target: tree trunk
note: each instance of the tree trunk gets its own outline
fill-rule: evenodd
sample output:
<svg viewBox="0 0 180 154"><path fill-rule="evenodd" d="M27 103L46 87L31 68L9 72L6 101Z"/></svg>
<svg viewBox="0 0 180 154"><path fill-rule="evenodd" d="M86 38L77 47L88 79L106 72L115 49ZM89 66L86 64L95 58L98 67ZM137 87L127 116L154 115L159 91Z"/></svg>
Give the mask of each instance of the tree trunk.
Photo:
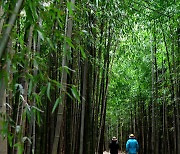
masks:
<svg viewBox="0 0 180 154"><path fill-rule="evenodd" d="M3 16L4 12L2 6L0 6L0 20L1 18L0 23L0 35L1 35L4 22L4 20Z"/></svg>
<svg viewBox="0 0 180 154"><path fill-rule="evenodd" d="M101 58L102 56L101 55L102 45L100 45L100 47L98 51L99 51L98 55L98 59L99 63L97 67L96 74L96 95L95 102L96 100L95 113L95 122L94 126L95 124L94 134L95 138L94 136L95 139L94 146L96 149L97 152L98 150L98 143L97 145L98 141L98 121L99 113L100 99L101 95L100 88L99 83L100 85L100 71L101 71L100 67L100 63L102 58ZM100 44L101 44L103 40L103 21L101 24L101 29Z"/></svg>
<svg viewBox="0 0 180 154"><path fill-rule="evenodd" d="M6 111L7 101L6 102L7 98L6 97L7 93L6 91L8 84L6 81L6 77L7 79L10 73L11 59L10 59L6 61L5 62L4 66L0 66L0 69L1 71L2 69L2 73L0 70L0 77L1 77L0 80L0 113L3 115L0 115L0 121L6 120L6 113L7 115ZM0 147L0 153L5 154L9 153L8 152L8 148L7 144L8 146L7 137L3 138L1 134L0 137L0 145L3 145L1 146ZM13 58L12 51L12 43L11 39L8 43L7 51ZM8 108L9 107L12 105L8 104ZM0 125L0 130L2 129ZM5 119L2 118L4 117ZM7 129L6 131L8 131Z"/></svg>
<svg viewBox="0 0 180 154"><path fill-rule="evenodd" d="M0 94L0 100L1 104L0 108L0 112L2 115L6 114L6 95L5 88L4 84L6 84L1 82L2 84L1 83ZM0 153L5 154L7 154L8 150L7 149L7 138L3 138L1 134L0 136L0 146L1 144L0 149ZM3 117L0 117L0 121L6 120L2 118L5 116L1 116ZM1 125L0 127L0 131L2 129ZM2 89L3 88L5 89Z"/></svg>
<svg viewBox="0 0 180 154"><path fill-rule="evenodd" d="M1 112L0 120L1 122L5 120L5 119L2 118L5 117L6 111L6 90L5 90L6 88L5 83L6 85L5 80L3 76L0 80L0 114ZM0 149L0 153L5 154L7 154L7 138L3 138L1 134L0 136L0 146L1 144ZM0 126L0 131L2 128L2 126ZM3 73L1 72L0 72L1 74Z"/></svg>
<svg viewBox="0 0 180 154"><path fill-rule="evenodd" d="M177 57L180 57L180 28L178 28L177 33L177 39L176 37L177 45L177 50L176 55L177 59L176 64L174 67L175 67L174 70L176 70L175 73L176 76L175 77L176 82L175 93L175 99L176 105L177 115L176 120L177 118L177 142L178 140L177 147L177 153L179 154L180 152L180 141L179 143L180 139L180 112L179 114L180 110L180 104L179 106L180 102L180 59Z"/></svg>
<svg viewBox="0 0 180 154"><path fill-rule="evenodd" d="M156 32L156 25L154 22L154 58L155 74L155 96L154 94L155 98L155 100L154 104L155 102L154 108L155 106L155 131L156 129L155 134L155 153L158 154L159 152L159 130L158 126L159 118L159 113L157 109L158 108L157 103L158 105L158 72L157 57L157 47Z"/></svg>
<svg viewBox="0 0 180 154"><path fill-rule="evenodd" d="M174 90L174 83L172 74L172 70L171 65L169 53L168 46L166 39L165 34L163 30L162 28L162 30L163 38L166 51L167 63L168 63L169 75L170 84L172 85L170 85L171 89L171 100L173 108L173 113L174 111L173 116L173 125L174 131L173 135L174 145L174 153L178 152L177 151L177 138L176 123L176 111L175 102L174 97L175 99Z"/></svg>
<svg viewBox="0 0 180 154"><path fill-rule="evenodd" d="M34 28L32 25L30 28L28 42L28 48L29 52L31 52L32 42L33 36L33 32ZM33 116L35 115L32 115L32 117L31 121L29 125L29 130L28 135L30 135L30 140L32 137L32 132L33 120ZM27 146L27 154L30 154L31 152L31 145L28 141ZM34 104L29 104L32 105Z"/></svg>
<svg viewBox="0 0 180 154"><path fill-rule="evenodd" d="M24 0L18 0L15 6L13 13L10 18L8 24L8 26L4 32L2 38L0 40L0 61L3 54L9 39L10 34L14 25L16 18L18 14L19 13Z"/></svg>
<svg viewBox="0 0 180 154"><path fill-rule="evenodd" d="M62 69L61 81L61 85L62 85L60 93L62 101L58 108L57 119L55 129L55 135L53 143L52 154L57 154L58 144L59 144L60 130L62 125L63 117L64 105L66 104L66 100L67 84L67 73L65 69L65 67L68 67L68 53L70 49L70 48L66 41L65 44L65 49L63 54L62 63ZM73 21L71 16L69 15L67 10L66 26L65 35L70 39L71 39L72 33ZM75 4L75 0L71 0L72 5L74 5Z"/></svg>
<svg viewBox="0 0 180 154"><path fill-rule="evenodd" d="M100 127L98 143L98 152L101 153L102 153L104 149L103 150L104 146L103 148L104 140L104 136L105 122L106 112L107 98L108 92L109 76L109 70L110 60L109 56L111 46L112 36L112 30L110 25L109 24L108 30L108 34L107 49L104 56L104 67L102 75L102 87L101 85L102 91L102 97L101 114Z"/></svg>
<svg viewBox="0 0 180 154"><path fill-rule="evenodd" d="M151 47L151 51L152 59L151 57L152 61L152 126L151 124L152 129L151 144L151 153L155 153L155 111L154 98L155 100L154 95L154 53L152 45L153 46L152 44Z"/></svg>
<svg viewBox="0 0 180 154"><path fill-rule="evenodd" d="M85 120L84 122L85 118L85 104L87 100L86 101L87 97L87 80L88 66L88 62L86 58L84 66L83 82L83 87L82 102L81 117L81 121L80 136L80 149L79 154L83 154L84 140L84 128Z"/></svg>

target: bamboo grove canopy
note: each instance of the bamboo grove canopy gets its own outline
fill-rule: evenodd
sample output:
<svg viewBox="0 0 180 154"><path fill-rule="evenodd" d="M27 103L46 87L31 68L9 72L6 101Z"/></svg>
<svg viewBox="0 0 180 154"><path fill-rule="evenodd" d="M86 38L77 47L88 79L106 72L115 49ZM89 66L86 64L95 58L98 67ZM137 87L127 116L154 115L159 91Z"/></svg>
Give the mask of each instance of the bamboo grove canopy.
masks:
<svg viewBox="0 0 180 154"><path fill-rule="evenodd" d="M88 154L97 153L101 154L108 149L109 140L116 135L120 143L121 152L125 151L125 145L129 134L134 133L140 145L140 154L180 154L180 125L179 120L180 102L180 11L180 1L175 0L79 0L0 0L0 135L0 153L5 154L77 154Z"/></svg>

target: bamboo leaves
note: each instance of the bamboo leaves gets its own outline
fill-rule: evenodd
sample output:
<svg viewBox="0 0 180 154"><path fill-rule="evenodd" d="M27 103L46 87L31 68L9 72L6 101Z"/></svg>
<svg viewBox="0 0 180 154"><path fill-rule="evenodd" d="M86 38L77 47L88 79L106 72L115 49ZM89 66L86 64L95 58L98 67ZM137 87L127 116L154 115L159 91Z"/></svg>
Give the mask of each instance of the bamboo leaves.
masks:
<svg viewBox="0 0 180 154"><path fill-rule="evenodd" d="M50 94L51 84L52 83L48 82L47 87L47 96L50 101L51 101Z"/></svg>
<svg viewBox="0 0 180 154"><path fill-rule="evenodd" d="M58 98L57 98L56 102L54 104L52 111L53 114L55 110L62 101L62 98L60 97Z"/></svg>
<svg viewBox="0 0 180 154"><path fill-rule="evenodd" d="M52 1L36 0L25 0L19 7L17 12L13 12L14 7L16 8L15 2L6 1L0 2L0 33L1 37L0 46L0 95L7 108L3 121L2 134L9 139L8 153L19 153L55 154L60 153L103 153L104 143L115 134L121 139L121 143L125 142L128 132L135 132L142 147L140 153L149 153L153 148L147 143L153 140L151 130L153 125L153 135L159 140L154 153L169 153L177 151L174 147L178 147L179 138L174 135L179 135L179 118L179 54L178 7L179 1L147 1L129 0L121 1L117 0L105 1L77 1L75 6L75 0L56 0ZM6 21L11 19L11 13L14 17L12 23ZM156 51L151 58L151 50ZM6 49L12 53L4 54ZM8 37L12 38L7 46ZM7 39L2 49L2 42ZM10 69L6 71L7 62ZM9 28L8 34L3 31ZM2 152L0 147L0 153L7 154L7 152ZM87 149L83 145L88 145ZM155 25L152 19L157 23ZM5 147L0 139L1 144ZM121 149L123 151L123 143Z"/></svg>
<svg viewBox="0 0 180 154"><path fill-rule="evenodd" d="M71 2L67 2L67 8L69 12L69 15L72 16L73 16L73 14L74 4Z"/></svg>
<svg viewBox="0 0 180 154"><path fill-rule="evenodd" d="M84 60L85 59L87 58L84 50L82 46L79 46L79 49Z"/></svg>
<svg viewBox="0 0 180 154"><path fill-rule="evenodd" d="M80 96L79 92L78 92L76 87L73 85L71 89L71 91L74 97L75 98L79 101L77 102L80 102Z"/></svg>

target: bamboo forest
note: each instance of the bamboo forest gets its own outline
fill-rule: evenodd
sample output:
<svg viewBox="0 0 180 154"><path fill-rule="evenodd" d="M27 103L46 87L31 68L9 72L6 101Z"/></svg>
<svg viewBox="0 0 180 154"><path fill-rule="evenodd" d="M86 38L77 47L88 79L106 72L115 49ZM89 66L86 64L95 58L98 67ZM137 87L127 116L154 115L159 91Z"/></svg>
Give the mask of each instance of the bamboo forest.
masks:
<svg viewBox="0 0 180 154"><path fill-rule="evenodd" d="M126 143L132 133L139 144L138 154L180 154L180 28L180 0L0 0L0 154L102 154L109 153L109 144L113 137L117 138L119 146L119 154L126 154Z"/></svg>

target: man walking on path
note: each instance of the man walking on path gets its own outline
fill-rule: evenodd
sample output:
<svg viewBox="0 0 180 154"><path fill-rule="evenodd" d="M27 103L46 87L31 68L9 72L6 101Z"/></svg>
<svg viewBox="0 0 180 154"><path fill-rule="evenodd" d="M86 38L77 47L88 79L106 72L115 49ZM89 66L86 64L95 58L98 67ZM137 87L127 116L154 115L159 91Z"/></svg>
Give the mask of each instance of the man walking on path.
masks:
<svg viewBox="0 0 180 154"><path fill-rule="evenodd" d="M126 150L128 154L137 154L137 153L139 149L139 145L136 139L135 138L135 137L132 133L129 137L129 139L126 144Z"/></svg>
<svg viewBox="0 0 180 154"><path fill-rule="evenodd" d="M110 150L110 154L118 154L119 146L118 142L116 137L113 137L111 143L109 145Z"/></svg>

